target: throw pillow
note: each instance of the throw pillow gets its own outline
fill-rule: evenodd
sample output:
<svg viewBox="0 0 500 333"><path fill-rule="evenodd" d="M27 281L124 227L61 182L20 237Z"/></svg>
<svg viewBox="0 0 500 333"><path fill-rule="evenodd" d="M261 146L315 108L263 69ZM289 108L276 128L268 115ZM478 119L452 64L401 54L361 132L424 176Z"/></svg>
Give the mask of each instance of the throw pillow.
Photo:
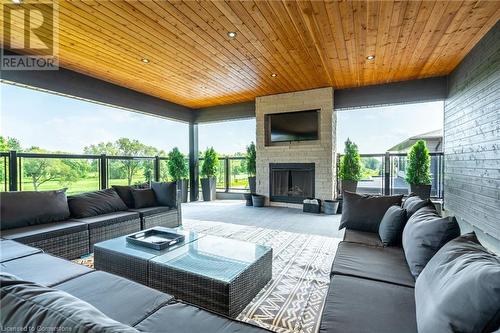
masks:
<svg viewBox="0 0 500 333"><path fill-rule="evenodd" d="M122 200L126 205L129 208L134 208L134 203L133 199L132 192L131 193L132 188L131 186L121 185L113 185L112 187L117 193Z"/></svg>
<svg viewBox="0 0 500 333"><path fill-rule="evenodd" d="M151 188L154 192L157 201L159 205L164 206L173 207L177 207L177 182L152 182Z"/></svg>
<svg viewBox="0 0 500 333"><path fill-rule="evenodd" d="M418 210L423 207L428 206L434 207L434 205L429 198L424 200L420 198L420 197L413 193L411 193L408 198L404 201L403 206L407 213L407 217L409 218Z"/></svg>
<svg viewBox="0 0 500 333"><path fill-rule="evenodd" d="M12 192L0 192L0 230L4 230L60 221L68 219L70 215L66 194L66 189L51 191L34 191Z"/></svg>
<svg viewBox="0 0 500 333"><path fill-rule="evenodd" d="M385 246L392 246L401 244L402 233L404 226L406 222L406 210L398 206L391 206L385 213L379 226L379 235L382 242Z"/></svg>
<svg viewBox="0 0 500 333"><path fill-rule="evenodd" d="M416 313L418 332L491 332L499 328L500 322L500 257L488 252L477 240L474 234L470 233L459 237L451 241L442 247L428 263L416 281L415 290Z"/></svg>
<svg viewBox="0 0 500 333"><path fill-rule="evenodd" d="M385 213L390 206L395 205L401 206L402 195L386 196L379 196L363 195L350 192L344 190L343 197L343 204L341 220L339 229L346 228L355 230L372 232L377 233L379 229L379 225Z"/></svg>
<svg viewBox="0 0 500 333"><path fill-rule="evenodd" d="M408 265L413 276L416 278L424 268L429 261L442 246L452 239L460 236L460 229L455 217L441 217L433 207L427 206L420 209L410 217L403 231L403 247Z"/></svg>
<svg viewBox="0 0 500 333"><path fill-rule="evenodd" d="M132 189L132 195L134 199L134 206L136 209L141 208L153 207L158 205L154 191L151 189Z"/></svg>
<svg viewBox="0 0 500 333"><path fill-rule="evenodd" d="M89 192L71 196L68 197L68 204L72 217L77 218L82 218L100 215L114 212L127 210L127 207L114 189L110 188L104 190Z"/></svg>

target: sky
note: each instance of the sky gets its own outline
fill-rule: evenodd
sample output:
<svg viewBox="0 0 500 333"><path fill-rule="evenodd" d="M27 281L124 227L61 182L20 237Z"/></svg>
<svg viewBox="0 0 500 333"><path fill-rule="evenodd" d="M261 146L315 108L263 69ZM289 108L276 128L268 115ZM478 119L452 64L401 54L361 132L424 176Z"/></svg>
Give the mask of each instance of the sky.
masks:
<svg viewBox="0 0 500 333"><path fill-rule="evenodd" d="M184 153L188 153L188 125L183 123L70 98L1 83L0 88L0 135L17 138L23 147L37 146L52 151L63 151L71 153L82 153L85 146L102 142L114 141L122 137L138 140L148 145L167 151L176 146ZM348 137L358 144L361 153L383 153L389 148L411 136L442 128L443 120L443 102L434 102L378 108L362 109L337 112L337 149L342 152L344 143ZM203 150L212 146L221 154L227 155L245 151L245 147L255 139L255 119L204 124L199 125L199 149Z"/></svg>

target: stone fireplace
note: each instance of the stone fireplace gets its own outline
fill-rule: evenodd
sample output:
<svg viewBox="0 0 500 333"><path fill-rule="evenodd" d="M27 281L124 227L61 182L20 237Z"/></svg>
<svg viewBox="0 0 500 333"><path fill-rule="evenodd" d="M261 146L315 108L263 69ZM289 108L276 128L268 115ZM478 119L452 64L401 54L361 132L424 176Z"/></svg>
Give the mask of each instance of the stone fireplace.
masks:
<svg viewBox="0 0 500 333"><path fill-rule="evenodd" d="M268 205L282 205L294 207L302 203L303 199L311 197L322 199L333 199L335 195L336 145L335 140L336 118L333 107L333 88L321 88L310 90L260 97L256 98L256 139L257 161L257 193L264 195ZM300 111L306 110L319 110L319 135L317 140L288 142L270 145L266 141L266 115L274 113L282 113Z"/></svg>

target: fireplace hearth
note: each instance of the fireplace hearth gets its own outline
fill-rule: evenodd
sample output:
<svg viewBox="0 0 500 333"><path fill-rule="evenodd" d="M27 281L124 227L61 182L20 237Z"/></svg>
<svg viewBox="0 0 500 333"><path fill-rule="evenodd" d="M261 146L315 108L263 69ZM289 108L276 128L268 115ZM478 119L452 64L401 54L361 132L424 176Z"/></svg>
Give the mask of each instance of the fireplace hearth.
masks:
<svg viewBox="0 0 500 333"><path fill-rule="evenodd" d="M302 203L304 199L314 197L315 193L315 163L271 163L269 166L269 171L270 179L269 183L270 187L270 200L275 202L298 203Z"/></svg>

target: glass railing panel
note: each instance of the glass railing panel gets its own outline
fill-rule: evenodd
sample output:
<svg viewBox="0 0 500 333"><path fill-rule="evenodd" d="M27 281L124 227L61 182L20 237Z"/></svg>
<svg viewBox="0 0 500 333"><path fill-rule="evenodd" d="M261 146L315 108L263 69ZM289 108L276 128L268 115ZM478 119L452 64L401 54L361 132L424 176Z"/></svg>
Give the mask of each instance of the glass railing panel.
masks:
<svg viewBox="0 0 500 333"><path fill-rule="evenodd" d="M229 178L230 182L229 186L229 190L237 190L235 191L249 190L248 174L246 168L246 159L233 159L229 158L229 164L228 168L230 177Z"/></svg>
<svg viewBox="0 0 500 333"><path fill-rule="evenodd" d="M150 182L154 180L154 159L137 158L127 159L108 159L108 186L117 185L139 185Z"/></svg>
<svg viewBox="0 0 500 333"><path fill-rule="evenodd" d="M9 157L7 156L1 156L0 161L0 192L8 191L9 187L9 174L8 176L9 168Z"/></svg>
<svg viewBox="0 0 500 333"><path fill-rule="evenodd" d="M361 178L358 182L357 193L368 194L373 194L380 195L384 193L384 160L383 156L362 156L361 159Z"/></svg>

